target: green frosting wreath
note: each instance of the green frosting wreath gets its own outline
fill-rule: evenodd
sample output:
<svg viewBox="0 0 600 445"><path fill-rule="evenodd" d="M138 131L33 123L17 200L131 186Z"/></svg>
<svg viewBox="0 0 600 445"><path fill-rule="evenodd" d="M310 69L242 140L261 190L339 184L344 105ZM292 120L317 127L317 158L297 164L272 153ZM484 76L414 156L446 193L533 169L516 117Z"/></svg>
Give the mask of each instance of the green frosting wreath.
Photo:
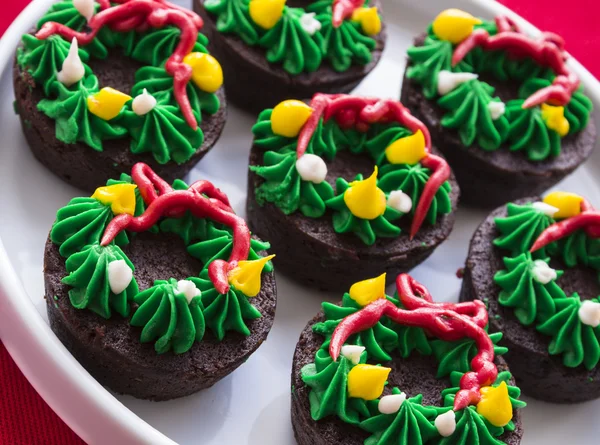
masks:
<svg viewBox="0 0 600 445"><path fill-rule="evenodd" d="M323 320L313 325L313 332L324 337L323 346L315 353L314 362L306 365L301 369L301 378L309 389L310 414L314 422L333 416L370 434L364 441L364 445L423 445L427 444L454 445L500 445L505 443L499 437L516 428L512 420L503 427L494 426L472 406L456 412L456 426L454 432L445 437L439 432L435 421L438 416L452 409L455 396L459 389L459 382L464 373L470 371L470 363L477 351L475 342L469 338L451 342L433 338L422 328L399 325L385 316L372 327L349 337L345 344L365 347L357 363L342 354L337 361L333 361L328 350L332 333L343 318L353 314L362 308L347 292L339 305L326 302L322 304ZM447 380L449 386L440 393L441 406L424 405L422 394L408 394L395 413L381 413L379 403L383 395L373 400L350 396L347 377L354 367L365 364L388 366L394 353L409 361L416 355L433 356L438 364L437 378ZM511 373L503 370L491 387L507 384L509 400L513 410L522 408L527 404L519 400L520 390L511 384ZM502 337L501 333L490 334L496 355L503 355L508 350L496 344ZM395 306L402 307L398 297L385 295ZM400 395L402 388L394 387L385 394Z"/></svg>
<svg viewBox="0 0 600 445"><path fill-rule="evenodd" d="M367 245L372 245L379 237L395 238L403 232L397 224L407 214L387 204L384 214L374 219L361 218L353 214L343 196L350 184L345 178L336 178L335 189L326 181L316 183L303 179L296 167L298 138L284 137L273 132L271 118L274 109L267 109L260 113L257 123L253 127L254 145L264 150L262 164L249 166L251 170L264 180L254 191L258 204L272 203L287 215L298 211L308 218L322 218L331 216L333 227L336 232L354 234ZM408 216L413 216L419 199L430 176L430 170L419 163L411 164L391 164L386 157L386 148L395 141L413 135L408 129L396 123L384 124L373 124L366 133L353 129L342 129L334 118L325 121L321 118L305 152L332 161L340 151L348 150L355 155L369 155L379 169L377 186L388 198L393 191L401 191L413 202ZM452 203L450 198L451 186L447 180L437 191L425 220L433 226L441 216L452 212ZM363 180L361 174L349 180Z"/></svg>
<svg viewBox="0 0 600 445"><path fill-rule="evenodd" d="M149 230L158 236L162 233L177 234L184 242L190 255L201 261L205 267L196 276L179 278L167 277L163 280L156 280L151 288L140 290L135 278L135 266L127 256L127 246L136 233L122 232L108 245L102 247L100 240L107 226L115 216L110 203L106 203L95 197L76 197L58 211L50 233L50 240L58 246L60 255L64 258L68 274L61 281L70 287L68 294L71 304L78 309L91 311L105 319L116 316L129 317L130 325L142 328L139 339L142 343L153 342L158 355L172 350L175 354L185 353L197 342L201 342L207 329L219 341L223 340L229 331L236 331L248 337L251 333L246 322L262 317L260 311L251 304L251 298L232 285L227 293L220 294L208 277L208 266L212 261L229 259L233 243L232 230L211 220L195 217L188 211L180 218L163 218ZM122 289L115 289L115 283L111 281L110 269L113 262L122 269L131 271L129 283ZM261 259L261 253L270 248L269 243L251 239L248 260ZM135 187L135 216L141 215L147 206ZM107 186L134 184L130 175L123 174L118 180L109 180ZM188 190L188 185L177 179L173 185L174 190ZM182 286L182 282L196 293L190 297ZM263 273L271 272L273 268L269 261L263 269Z"/></svg>
<svg viewBox="0 0 600 445"><path fill-rule="evenodd" d="M372 61L372 53L378 44L371 33L367 33L359 20L344 20L339 27L332 26L332 0L321 0L313 2L305 8L285 7L285 0L278 2L272 2L271 8L280 8L272 14L280 13L276 23L268 25L268 29L255 22L251 16L250 5L253 1L258 3L262 0L206 0L203 7L216 18L216 27L219 32L236 35L249 45L265 48L267 62L280 64L284 70L292 75L315 72L325 61L337 72L344 72L354 65L365 65ZM364 7L368 6L370 0L365 0Z"/></svg>
<svg viewBox="0 0 600 445"><path fill-rule="evenodd" d="M500 235L493 241L496 247L509 252L509 256L503 258L505 269L498 271L493 278L500 289L498 300L501 305L512 308L516 317L521 324L532 327L550 338L548 350L551 355L560 355L565 366L573 368L583 365L588 370L595 368L600 360L600 327L586 324L580 313L583 303L578 294L567 296L559 284L563 272L552 268L548 265L551 259L559 262L567 269L578 265L590 268L600 274L600 240L589 236L582 230L578 230L567 237L549 245L530 254L529 251L537 237L556 220L531 204L507 204L507 216L494 220ZM588 300L597 303L599 298Z"/></svg>
<svg viewBox="0 0 600 445"><path fill-rule="evenodd" d="M495 151L502 147L514 152L522 152L531 163L557 157L561 151L562 138L582 131L586 126L593 107L591 100L584 94L582 86L574 93L562 111L568 124L568 132L562 135L551 125L547 124L542 106L522 109L523 101L533 93L549 85L556 76L549 68L543 67L531 59L513 58L505 51L486 51L478 47L468 53L465 58L456 65L452 67L452 55L457 46L450 41L441 39L435 33L430 25L423 42L408 49L409 64L405 77L421 85L424 97L435 102L445 110L441 123L443 127L456 130L463 144L468 147L476 143L482 150ZM501 102L492 86L478 78L467 80L442 96L437 83L441 73L474 73L503 82L516 82L520 85L517 98L505 102L503 110L495 109ZM498 34L496 22L483 21L473 29L483 28L491 35Z"/></svg>
<svg viewBox="0 0 600 445"><path fill-rule="evenodd" d="M103 141L127 137L131 139L131 150L133 154L150 153L159 164L173 162L180 164L188 161L202 144L205 137L201 128L193 129L186 122L174 96L173 77L165 71L164 65L180 40L181 33L178 28L167 26L160 29L153 29L143 32L132 31L118 32L104 26L90 44L79 48L78 54L85 67L85 75L81 80L67 87L57 79L70 48L71 43L56 34L42 41L29 33L22 36L22 46L17 49L17 64L32 77L36 84L42 87L45 98L39 102L38 109L56 122L56 139L68 144L82 142L97 151L103 151ZM145 88L158 101L152 110L143 115L136 114L132 109L133 100L128 100L116 117L106 120L89 112L87 102L89 97L100 91L99 81L88 64L93 58L104 59L116 51L145 65L136 72L134 85L130 94L134 97L142 93ZM87 22L70 0L54 3L37 24L37 30L46 22L57 22L78 31L85 30ZM200 122L203 114L212 115L218 111L221 105L216 94L203 91L193 82L188 82L187 92L195 118ZM208 41L204 35L199 34L192 52L208 53L206 48Z"/></svg>

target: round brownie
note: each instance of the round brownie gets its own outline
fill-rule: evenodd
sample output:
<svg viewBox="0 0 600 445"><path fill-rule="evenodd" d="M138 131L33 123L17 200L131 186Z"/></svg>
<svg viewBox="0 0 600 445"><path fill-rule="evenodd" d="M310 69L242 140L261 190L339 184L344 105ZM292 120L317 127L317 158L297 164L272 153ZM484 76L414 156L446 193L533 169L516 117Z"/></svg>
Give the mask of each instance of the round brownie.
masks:
<svg viewBox="0 0 600 445"><path fill-rule="evenodd" d="M507 215L506 205L494 210L480 225L472 238L465 269L460 297L461 301L480 299L488 304L490 332L503 332L503 343L509 350L504 357L509 364L512 372L525 394L538 399L556 403L573 403L594 399L600 397L600 365L588 371L584 366L573 368L565 367L560 356L549 355L548 348L551 338L537 331L534 326L524 326L515 316L512 308L499 305L498 298L501 289L494 281L494 275L505 268L503 262L503 252L492 244L499 234L493 219ZM600 291L597 273L582 266L566 268L559 259L552 259L550 265L565 272L556 282L568 296L577 291L582 299L596 298ZM538 196L514 201L517 205L541 200Z"/></svg>
<svg viewBox="0 0 600 445"><path fill-rule="evenodd" d="M143 162L151 166L154 171L170 183L177 178L183 178L204 155L214 146L224 127L226 119L226 100L223 87L216 92L221 104L219 110L213 115L203 113L200 127L204 135L203 143L189 159L181 164L171 161L165 164L159 164L150 153L135 154L131 152L131 138L127 136L117 139L103 141L103 151L97 151L82 142L67 144L55 138L55 121L38 109L38 104L45 96L41 85L37 85L29 72L23 70L14 60L13 77L15 96L15 109L19 116L25 137L33 154L41 163L67 183L91 192L100 184L105 184L108 179L118 177L123 171L129 171L136 162ZM123 92L129 92L134 84L136 71L144 65L126 56L121 49L112 49L106 60L91 57L87 63L98 78L101 86L109 86Z"/></svg>
<svg viewBox="0 0 600 445"><path fill-rule="evenodd" d="M140 343L141 328L131 326L128 319L115 314L109 319L105 319L88 310L75 309L70 302L68 292L70 287L60 282L67 274L64 258L60 256L58 247L48 239L45 249L44 260L45 294L50 326L64 345L91 375L101 383L117 393L129 394L139 398L159 401L185 396L211 386L237 368L265 341L274 321L276 305L276 285L273 273L263 273L261 292L250 301L262 314L261 318L245 321L252 334L248 337L236 332L228 332L223 341L217 341L210 331L206 332L201 342L195 342L189 351L178 355L171 351L157 355L153 343ZM197 276L202 267L201 263L187 253L184 242L177 235L163 234L159 236L145 231L132 237L131 241L123 250L135 266L134 276L141 291L152 286L155 280L171 278L184 279L191 276Z"/></svg>
<svg viewBox="0 0 600 445"><path fill-rule="evenodd" d="M366 65L352 65L344 72L336 72L325 60L315 72L292 75L283 69L281 65L267 62L265 49L257 46L249 46L236 35L217 32L215 17L204 8L205 0L194 0L194 9L204 20L203 32L209 39L209 49L222 65L226 90L230 102L250 112L257 113L286 99L299 98L310 98L316 93L347 93L354 89L377 64L381 57L386 41L385 25L383 25L381 32L373 37L376 41L376 47L372 52L372 60ZM310 1L290 2L289 6L301 7L310 4ZM381 11L380 1L376 0L370 3Z"/></svg>
<svg viewBox="0 0 600 445"><path fill-rule="evenodd" d="M256 200L254 191L264 180L250 170L248 180L247 220L251 230L263 239L269 239L273 252L277 254L275 261L279 270L305 285L314 286L324 290L346 291L354 282L373 277L386 272L389 283L400 273L408 271L425 260L452 232L459 195L459 188L454 177L450 176L452 212L445 215L439 215L436 225L423 224L414 238L409 237L410 221L406 218L400 220L401 234L395 238L379 238L370 247L350 233L342 234L336 233L331 222L332 216L330 209L320 218L309 218L298 212L286 215L275 204L267 202L261 206ZM326 161L328 170L326 179L333 187L338 176L350 181L359 173L367 176L372 173L373 161L366 155L358 155L340 150L333 161ZM264 150L253 144L250 153L250 165L260 165Z"/></svg>
<svg viewBox="0 0 600 445"><path fill-rule="evenodd" d="M333 416L316 421L311 418L309 395L310 389L301 379L301 370L305 365L314 362L315 353L323 344L323 337L312 332L312 325L324 320L322 312L309 322L301 334L294 353L291 378L292 392L291 412L292 424L297 442L301 445L332 445L336 444L353 445L363 445L370 434ZM390 388L397 386L410 397L423 394L423 405L442 406L441 391L451 385L449 379L436 377L437 364L434 357L414 353L405 359L395 356L392 361L384 365L392 368L384 394L389 394ZM513 420L515 427L514 431L505 433L498 438L508 445L518 445L523 435L523 427L520 411L515 409ZM495 362L499 372L509 369L502 357L496 357Z"/></svg>
<svg viewBox="0 0 600 445"><path fill-rule="evenodd" d="M444 155L451 166L461 188L461 202L469 205L491 209L502 204L522 197L540 194L570 174L590 156L595 146L596 128L592 118L581 132L568 135L561 139L561 152L559 156L536 162L529 161L522 151L516 152L510 151L506 143L493 152L483 150L476 142L469 147L464 146L457 131L442 126L441 121L446 111L433 100L426 99L422 92L422 86L407 77L405 72L401 93L401 100L411 111L414 116L423 121L430 131L433 142ZM504 102L518 97L519 84L515 82L502 82L491 76L480 75L480 79L488 83L495 88L495 94ZM415 46L423 45L424 36L415 39ZM407 67L412 65L408 62Z"/></svg>

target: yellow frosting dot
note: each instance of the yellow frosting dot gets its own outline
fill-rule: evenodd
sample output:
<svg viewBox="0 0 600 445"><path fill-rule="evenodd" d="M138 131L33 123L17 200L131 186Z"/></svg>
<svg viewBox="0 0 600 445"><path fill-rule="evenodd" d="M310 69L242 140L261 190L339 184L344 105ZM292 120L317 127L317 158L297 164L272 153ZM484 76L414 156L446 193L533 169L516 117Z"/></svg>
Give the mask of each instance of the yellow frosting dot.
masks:
<svg viewBox="0 0 600 445"><path fill-rule="evenodd" d="M362 29L365 34L373 36L379 34L381 31L382 26L380 17L378 13L377 7L371 7L369 8L363 7L355 10L352 15L351 20L360 23Z"/></svg>
<svg viewBox="0 0 600 445"><path fill-rule="evenodd" d="M285 100L276 105L271 114L271 127L273 132L278 135L291 138L298 136L302 128L312 113L313 109L303 102L298 100Z"/></svg>
<svg viewBox="0 0 600 445"><path fill-rule="evenodd" d="M251 0L249 3L249 13L252 20L262 28L267 30L273 28L281 18L282 16L286 0Z"/></svg>
<svg viewBox="0 0 600 445"><path fill-rule="evenodd" d="M361 306L365 306L378 299L385 298L385 283L386 275L384 272L383 274L375 278L364 280L353 284L349 290L349 294L352 299Z"/></svg>
<svg viewBox="0 0 600 445"><path fill-rule="evenodd" d="M481 399L477 406L477 412L481 415L493 425L497 427L501 427L505 426L511 421L513 414L512 407L508 392L508 388L505 382L502 382L499 386L495 387L488 386L480 389Z"/></svg>
<svg viewBox="0 0 600 445"><path fill-rule="evenodd" d="M584 198L579 195L572 193L557 191L549 194L542 201L559 209L553 216L557 219L567 218L581 214L581 204Z"/></svg>
<svg viewBox="0 0 600 445"><path fill-rule="evenodd" d="M111 209L114 214L120 214L124 213L132 215L135 213L135 207L136 201L135 190L137 186L134 184L114 184L116 185L105 186L97 188L91 197L106 205L111 205Z"/></svg>
<svg viewBox="0 0 600 445"><path fill-rule="evenodd" d="M130 96L110 87L106 87L101 89L98 93L88 96L87 101L88 110L93 114L107 121L112 119L118 116L125 103L132 99Z"/></svg>
<svg viewBox="0 0 600 445"><path fill-rule="evenodd" d="M210 93L216 92L223 85L223 74L221 66L217 60L211 55L199 52L193 52L185 56L182 63L189 65L192 69L192 81L203 91Z"/></svg>
<svg viewBox="0 0 600 445"><path fill-rule="evenodd" d="M564 106L554 106L544 103L541 106L541 111L542 117L548 128L555 131L562 137L566 136L568 134L570 127L568 120L564 116Z"/></svg>
<svg viewBox="0 0 600 445"><path fill-rule="evenodd" d="M417 132L412 135L404 137L395 141L388 146L385 151L385 154L388 161L393 164L405 164L414 165L428 155L425 146L425 138L421 130L417 130Z"/></svg>
<svg viewBox="0 0 600 445"><path fill-rule="evenodd" d="M354 181L350 183L350 187L344 192L344 201L353 215L362 219L372 220L384 214L386 209L386 198L384 192L377 187L377 179L378 169L376 166L372 175L368 179Z"/></svg>
<svg viewBox="0 0 600 445"><path fill-rule="evenodd" d="M350 397L359 398L366 400L375 400L382 394L385 383L391 370L391 368L366 364L358 364L352 368L348 375L348 393Z"/></svg>
<svg viewBox="0 0 600 445"><path fill-rule="evenodd" d="M248 297L255 297L260 292L261 286L261 274L264 267L268 261L275 257L275 254L255 260L251 260L239 261L236 267L228 273L228 280L231 285Z"/></svg>
<svg viewBox="0 0 600 445"><path fill-rule="evenodd" d="M432 26L433 33L441 40L444 40L456 44L467 38L473 31L474 25L482 23L481 20L462 10L452 8L442 11L434 20Z"/></svg>

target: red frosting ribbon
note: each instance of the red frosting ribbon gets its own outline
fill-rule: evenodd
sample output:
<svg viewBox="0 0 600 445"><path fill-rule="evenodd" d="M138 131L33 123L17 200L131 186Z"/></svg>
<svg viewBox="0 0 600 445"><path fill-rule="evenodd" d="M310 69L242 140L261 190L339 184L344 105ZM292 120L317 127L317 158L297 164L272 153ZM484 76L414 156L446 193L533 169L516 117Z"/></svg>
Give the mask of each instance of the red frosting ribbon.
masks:
<svg viewBox="0 0 600 445"><path fill-rule="evenodd" d="M342 23L345 19L350 18L355 10L363 6L365 0L334 0L332 6L332 23L334 28L338 28Z"/></svg>
<svg viewBox="0 0 600 445"><path fill-rule="evenodd" d="M186 210L190 210L193 215L199 218L207 218L232 228L233 232L233 247L228 261L220 260L215 260L210 263L208 269L209 277L218 292L222 294L229 292L228 272L237 266L238 261L247 260L250 249L250 232L245 221L234 213L225 194L208 181L203 180L194 182L187 190L175 190L151 169L146 163L136 163L132 170L132 179L138 187L141 195L147 206L143 214L137 217L125 213L115 216L107 226L101 240L101 245L105 246L112 242L117 235L124 230L136 232L147 231L163 217L182 217Z"/></svg>
<svg viewBox="0 0 600 445"><path fill-rule="evenodd" d="M316 93L309 104L313 111L299 133L297 147L297 157L300 158L304 154L317 127L322 117L325 122L334 117L341 128L356 128L360 131L367 131L372 123L383 123L396 122L415 133L420 130L425 138L426 157L420 161L424 167L430 169L432 173L425 186L417 205L411 225L410 234L411 239L416 235L426 217L435 195L444 182L450 178L451 171L449 166L443 158L430 153L431 145L431 136L425 124L412 115L400 102L388 99L371 98L340 94L333 95Z"/></svg>
<svg viewBox="0 0 600 445"><path fill-rule="evenodd" d="M192 109L186 90L187 84L192 76L192 68L183 62L184 57L192 51L197 39L198 32L203 25L202 19L195 13L163 0L120 0L114 1L118 5L112 6L109 0L99 1L101 11L93 16L87 24L87 31L83 32L76 31L65 25L55 22L46 22L36 34L36 38L44 40L53 35L58 35L70 41L75 37L79 44L84 46L89 44L105 25L116 31L123 32L134 30L141 32L151 28L162 28L168 25L176 26L181 32L180 40L172 55L166 60L165 69L173 78L174 95L186 121L191 128L197 129L198 123Z"/></svg>
<svg viewBox="0 0 600 445"><path fill-rule="evenodd" d="M480 388L494 383L499 373L494 362L494 345L484 328L487 324L488 316L484 303L478 300L456 304L450 303L434 303L427 289L408 274L400 274L397 278L396 283L401 302L406 309L399 308L387 299L378 299L356 312L344 318L335 329L330 342L329 353L334 360L338 359L342 347L349 337L359 332L374 326L384 316L397 323L402 325L422 328L444 341L456 341L465 338L474 339L478 352L471 361L471 370L461 377L460 388L454 399L454 410L457 411L478 403L481 399Z"/></svg>
<svg viewBox="0 0 600 445"><path fill-rule="evenodd" d="M484 29L480 28L475 30L455 48L452 58L452 66L456 66L470 51L477 47L481 47L485 50L492 51L504 50L513 57L517 58L530 57L540 65L550 67L556 75L551 85L536 91L524 101L523 108L529 108L546 102L551 104L564 106L568 104L573 93L578 89L580 82L578 78L565 63L567 55L564 49L564 40L556 34L547 32L541 34L539 38L534 39L524 34L512 20L507 17L500 16L495 18L498 33L492 36Z"/></svg>
<svg viewBox="0 0 600 445"><path fill-rule="evenodd" d="M587 235L593 238L600 238L600 211L595 210L589 201L584 199L581 204L581 214L567 218L559 222L554 223L543 231L536 240L530 250L532 253L550 244L566 237L581 229L585 231Z"/></svg>

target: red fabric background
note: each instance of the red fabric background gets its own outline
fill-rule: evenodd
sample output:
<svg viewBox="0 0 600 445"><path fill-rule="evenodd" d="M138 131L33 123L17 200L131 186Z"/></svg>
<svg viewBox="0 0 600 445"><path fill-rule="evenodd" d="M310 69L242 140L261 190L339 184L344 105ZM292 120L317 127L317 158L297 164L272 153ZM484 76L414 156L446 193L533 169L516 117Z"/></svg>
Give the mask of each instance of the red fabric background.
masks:
<svg viewBox="0 0 600 445"><path fill-rule="evenodd" d="M12 360L3 345L0 342L0 445L80 445L84 442L66 426L45 403L26 380ZM500 0L504 4L509 6L541 29L557 32L565 38L568 51L588 68L596 77L600 77L600 33L597 26L597 18L600 13L600 3L596 0L572 0L568 2L561 0ZM13 19L29 1L25 0L12 0L3 4L3 10L0 16L0 34L3 33Z"/></svg>

